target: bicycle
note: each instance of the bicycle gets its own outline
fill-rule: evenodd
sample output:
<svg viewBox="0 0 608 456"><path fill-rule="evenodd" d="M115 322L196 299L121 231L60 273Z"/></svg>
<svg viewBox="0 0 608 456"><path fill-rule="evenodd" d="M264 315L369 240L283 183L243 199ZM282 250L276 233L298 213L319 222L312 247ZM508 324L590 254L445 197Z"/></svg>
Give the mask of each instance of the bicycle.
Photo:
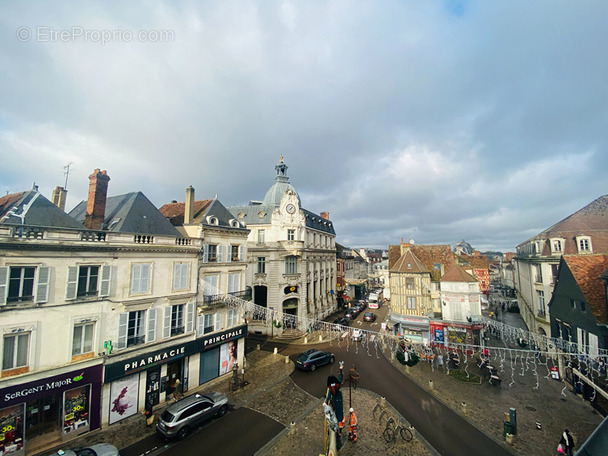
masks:
<svg viewBox="0 0 608 456"><path fill-rule="evenodd" d="M393 429L391 426L391 419L387 423L385 430L383 432L383 437L387 443L393 442L397 439L397 434L406 442L410 442L413 438L413 434L409 428L402 426L397 426Z"/></svg>

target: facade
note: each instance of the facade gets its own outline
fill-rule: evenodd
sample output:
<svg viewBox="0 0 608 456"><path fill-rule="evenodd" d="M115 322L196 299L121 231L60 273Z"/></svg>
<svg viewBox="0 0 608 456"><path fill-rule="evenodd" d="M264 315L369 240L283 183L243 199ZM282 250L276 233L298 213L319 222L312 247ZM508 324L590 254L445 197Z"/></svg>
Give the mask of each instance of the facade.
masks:
<svg viewBox="0 0 608 456"><path fill-rule="evenodd" d="M317 215L303 208L298 194L289 182L286 165L282 158L275 168L277 174L274 183L267 192L263 201L252 201L248 206L237 206L229 208L235 219L249 230L247 245L247 284L253 288L253 302L273 312L286 316L285 322L279 322L284 327L296 321L294 317L322 319L336 308L336 285L337 281L335 231L327 211ZM273 323L267 320L266 325Z"/></svg>
<svg viewBox="0 0 608 456"><path fill-rule="evenodd" d="M392 267L389 272L389 276L391 303L391 310L390 319L393 324L393 332L397 335L405 337L416 342L429 343L430 318L432 314L431 285L431 274L427 267L415 256L410 248L405 248L401 257Z"/></svg>
<svg viewBox="0 0 608 456"><path fill-rule="evenodd" d="M472 255L461 254L458 257L459 264L461 265L479 281L479 291L484 294L489 294L490 290L490 267L488 257L482 254L478 251L474 251Z"/></svg>
<svg viewBox="0 0 608 456"><path fill-rule="evenodd" d="M553 294L561 255L579 255L608 254L608 225L606 221L608 214L608 194L595 200L580 210L526 241L518 246L513 262L515 285L520 312L530 330L545 335L550 334L550 313L547 305Z"/></svg>

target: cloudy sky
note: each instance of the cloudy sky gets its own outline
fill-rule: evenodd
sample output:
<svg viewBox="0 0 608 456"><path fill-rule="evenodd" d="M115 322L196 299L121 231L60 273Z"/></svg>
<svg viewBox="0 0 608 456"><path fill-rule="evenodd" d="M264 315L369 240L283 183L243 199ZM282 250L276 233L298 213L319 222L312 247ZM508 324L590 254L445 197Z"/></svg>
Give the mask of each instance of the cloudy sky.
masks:
<svg viewBox="0 0 608 456"><path fill-rule="evenodd" d="M96 168L106 169L111 177L109 195L141 190L157 207L174 199L183 202L187 185L195 186L197 200L217 196L226 207L262 199L275 178L275 164L283 154L291 182L300 195L304 207L314 212L329 211L340 243L351 247L384 247L412 237L418 244L469 242L479 250L508 250L608 192L608 10L605 0L381 1L218 1L3 2L0 18L0 190L2 194L28 190L34 181L49 200L54 187L65 183L64 166L70 164L67 210L86 198L89 174Z"/></svg>

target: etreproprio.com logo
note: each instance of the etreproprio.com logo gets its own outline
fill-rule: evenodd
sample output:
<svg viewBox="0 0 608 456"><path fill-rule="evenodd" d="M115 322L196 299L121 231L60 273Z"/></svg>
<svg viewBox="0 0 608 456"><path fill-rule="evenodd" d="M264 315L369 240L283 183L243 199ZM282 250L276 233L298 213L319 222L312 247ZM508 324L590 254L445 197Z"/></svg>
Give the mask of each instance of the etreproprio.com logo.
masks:
<svg viewBox="0 0 608 456"><path fill-rule="evenodd" d="M17 39L22 42L34 41L38 42L59 43L81 42L88 43L97 43L103 45L107 43L136 42L173 42L175 38L175 32L172 30L145 30L133 31L129 29L123 29L120 27L111 30L107 29L88 29L79 26L75 26L65 29L58 29L48 26L38 26L34 28L24 26L18 28L16 32Z"/></svg>

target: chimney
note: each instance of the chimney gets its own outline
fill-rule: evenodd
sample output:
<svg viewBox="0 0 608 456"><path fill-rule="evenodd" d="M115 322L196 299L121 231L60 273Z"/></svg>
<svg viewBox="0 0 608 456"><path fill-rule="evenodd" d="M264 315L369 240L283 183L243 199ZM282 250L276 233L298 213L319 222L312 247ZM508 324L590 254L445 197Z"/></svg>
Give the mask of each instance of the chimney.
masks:
<svg viewBox="0 0 608 456"><path fill-rule="evenodd" d="M194 210L195 194L195 190L191 185L186 190L185 207L184 220L184 224L191 224L193 220Z"/></svg>
<svg viewBox="0 0 608 456"><path fill-rule="evenodd" d="M107 193L108 183L110 179L106 170L100 171L99 169L95 169L93 173L89 177L90 183L85 218L85 225L88 229L97 230L101 230L104 222Z"/></svg>
<svg viewBox="0 0 608 456"><path fill-rule="evenodd" d="M67 192L63 187L58 186L53 190L52 197L52 203L58 207L63 211L65 211L65 208Z"/></svg>
<svg viewBox="0 0 608 456"><path fill-rule="evenodd" d="M320 217L324 219L329 220L329 212L321 212L320 215Z"/></svg>

